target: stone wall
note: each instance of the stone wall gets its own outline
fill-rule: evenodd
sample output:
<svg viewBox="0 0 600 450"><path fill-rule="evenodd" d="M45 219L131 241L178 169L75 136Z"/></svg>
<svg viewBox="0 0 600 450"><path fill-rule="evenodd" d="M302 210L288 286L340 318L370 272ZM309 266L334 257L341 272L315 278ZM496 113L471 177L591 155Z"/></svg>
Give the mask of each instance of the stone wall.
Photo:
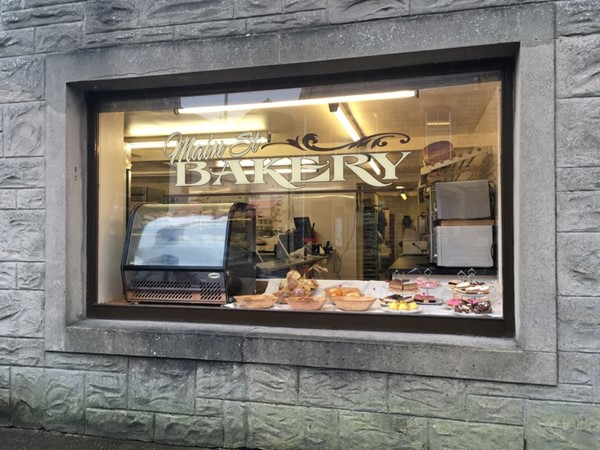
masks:
<svg viewBox="0 0 600 450"><path fill-rule="evenodd" d="M14 426L205 447L282 449L287 448L495 448L499 449L598 448L600 443L600 178L600 6L596 0L571 1L477 0L275 0L176 0L138 1L0 0L0 269L0 426ZM555 6L556 92L556 221L558 300L558 385L546 386L395 374L360 370L317 369L302 366L78 354L45 351L45 271L54 261L45 259L45 181L46 149L45 60L51 54L166 42L207 41L234 35L242 37L288 30L308 30L340 24L396 18L399 23L408 23L418 15L438 15L443 26L437 39L453 29L444 19L450 11L509 9L526 3ZM473 22L473 32L481 32Z"/></svg>

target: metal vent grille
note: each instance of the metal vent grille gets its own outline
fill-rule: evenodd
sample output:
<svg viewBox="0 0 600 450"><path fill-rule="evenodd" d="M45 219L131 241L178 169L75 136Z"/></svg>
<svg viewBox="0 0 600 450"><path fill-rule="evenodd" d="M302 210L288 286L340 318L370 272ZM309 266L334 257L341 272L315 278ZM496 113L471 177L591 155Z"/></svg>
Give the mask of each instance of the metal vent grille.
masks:
<svg viewBox="0 0 600 450"><path fill-rule="evenodd" d="M177 301L190 301L194 296L192 292L161 291L143 290L145 291L129 291L130 298L135 301L136 300L161 300L166 301L170 300Z"/></svg>
<svg viewBox="0 0 600 450"><path fill-rule="evenodd" d="M216 283L202 282L199 287L202 299L209 302L216 301L220 301L222 297L222 292L220 284Z"/></svg>
<svg viewBox="0 0 600 450"><path fill-rule="evenodd" d="M130 285L132 289L190 289L193 285L189 282L163 281L152 281L136 280L132 280L131 285Z"/></svg>
<svg viewBox="0 0 600 450"><path fill-rule="evenodd" d="M220 304L225 303L225 294L221 285L219 282L200 282L198 286L194 286L192 283L186 282L139 281L133 281L127 292L127 299L131 302L194 303L201 303Z"/></svg>

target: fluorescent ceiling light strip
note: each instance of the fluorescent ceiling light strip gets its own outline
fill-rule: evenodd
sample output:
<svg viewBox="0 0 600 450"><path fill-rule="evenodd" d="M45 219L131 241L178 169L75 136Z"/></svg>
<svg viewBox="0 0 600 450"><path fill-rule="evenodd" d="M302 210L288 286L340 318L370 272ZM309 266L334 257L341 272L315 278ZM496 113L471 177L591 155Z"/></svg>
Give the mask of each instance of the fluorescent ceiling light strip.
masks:
<svg viewBox="0 0 600 450"><path fill-rule="evenodd" d="M344 112L342 107L338 107L334 114L340 123L354 142L360 139L360 135L347 116Z"/></svg>
<svg viewBox="0 0 600 450"><path fill-rule="evenodd" d="M370 158L369 163L369 164L373 170L377 175L381 175L381 171L379 167L372 158L371 160Z"/></svg>
<svg viewBox="0 0 600 450"><path fill-rule="evenodd" d="M126 144L129 148L134 149L148 149L163 148L166 142L162 141L149 141L147 142L127 142ZM168 142L168 147L175 147L176 142Z"/></svg>
<svg viewBox="0 0 600 450"><path fill-rule="evenodd" d="M154 141L149 141L147 142L129 142L125 144L131 149L152 149L163 148L166 142ZM225 145L229 145L244 142L235 138L224 138L222 139L216 138L211 140L210 143L222 143ZM207 145L209 141L205 139L203 140L198 140L197 138L196 143L200 145ZM254 142L261 143L266 143L269 141L265 138L259 138ZM170 141L167 146L170 147L176 147L176 141Z"/></svg>
<svg viewBox="0 0 600 450"><path fill-rule="evenodd" d="M297 106L319 105L332 103L372 101L416 97L416 91L412 90L397 91L367 94L362 94L334 97L304 99L243 104L225 105L205 106L182 108L177 111L181 114L195 114L226 111L243 111L253 109L267 109Z"/></svg>

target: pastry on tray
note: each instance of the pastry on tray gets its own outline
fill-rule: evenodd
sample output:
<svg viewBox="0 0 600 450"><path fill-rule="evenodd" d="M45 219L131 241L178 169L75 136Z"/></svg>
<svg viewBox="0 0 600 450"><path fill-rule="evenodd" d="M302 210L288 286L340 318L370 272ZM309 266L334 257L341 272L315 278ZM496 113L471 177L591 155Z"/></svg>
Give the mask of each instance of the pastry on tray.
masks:
<svg viewBox="0 0 600 450"><path fill-rule="evenodd" d="M460 303L454 306L454 310L456 313L473 314L491 314L493 311L491 304L489 300L476 300L472 301L463 299Z"/></svg>
<svg viewBox="0 0 600 450"><path fill-rule="evenodd" d="M440 282L439 281L420 277L416 279L416 282L419 288L424 289L434 289L439 287L440 286Z"/></svg>
<svg viewBox="0 0 600 450"><path fill-rule="evenodd" d="M490 290L489 286L482 282L478 282L474 281L471 282L465 281L449 287L454 291L461 294L474 295L478 295L489 294Z"/></svg>
<svg viewBox="0 0 600 450"><path fill-rule="evenodd" d="M428 304L435 304L438 302L435 296L422 293L420 294L415 294L414 297L414 301L419 303Z"/></svg>
<svg viewBox="0 0 600 450"><path fill-rule="evenodd" d="M395 291L406 292L414 292L418 291L419 287L417 282L413 282L407 279L396 279L388 281L388 286L389 290Z"/></svg>

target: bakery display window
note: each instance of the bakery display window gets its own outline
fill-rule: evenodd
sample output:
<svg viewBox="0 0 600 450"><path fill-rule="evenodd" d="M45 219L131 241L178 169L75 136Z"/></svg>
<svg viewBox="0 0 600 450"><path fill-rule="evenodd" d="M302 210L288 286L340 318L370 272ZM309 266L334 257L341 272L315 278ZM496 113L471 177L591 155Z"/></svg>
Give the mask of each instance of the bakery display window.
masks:
<svg viewBox="0 0 600 450"><path fill-rule="evenodd" d="M393 70L240 83L202 84L165 90L109 92L89 96L89 109L94 129L90 147L89 197L88 314L98 316L309 326L428 331L434 321L457 322L449 328L470 332L487 326L470 324L485 321L505 334L512 315L512 277L506 263L511 257L512 227L502 217L510 217L510 110L512 90L510 61L496 61L405 71Z"/></svg>

